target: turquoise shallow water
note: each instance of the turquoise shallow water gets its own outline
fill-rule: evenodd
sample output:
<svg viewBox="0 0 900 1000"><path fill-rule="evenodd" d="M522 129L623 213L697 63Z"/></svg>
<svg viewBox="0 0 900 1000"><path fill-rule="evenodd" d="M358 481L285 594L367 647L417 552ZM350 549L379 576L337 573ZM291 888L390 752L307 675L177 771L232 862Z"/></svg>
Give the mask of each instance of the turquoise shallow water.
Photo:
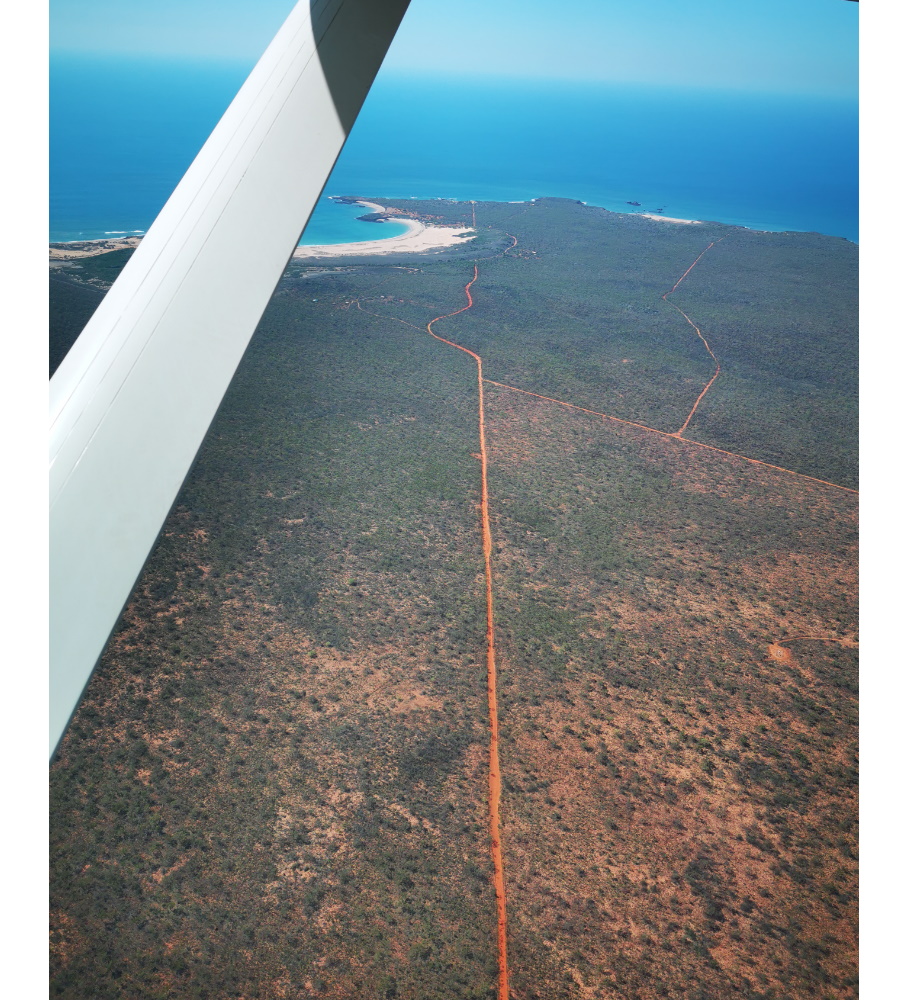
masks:
<svg viewBox="0 0 900 1000"><path fill-rule="evenodd" d="M325 196L319 202L314 213L300 241L300 245L322 245L380 239L402 235L408 230L403 224L395 222L372 223L358 221L358 217L369 212L369 209L355 205L340 204Z"/></svg>
<svg viewBox="0 0 900 1000"><path fill-rule="evenodd" d="M379 77L323 193L374 197L434 197L510 201L545 196L569 197L616 211L661 210L663 214L732 223L758 229L815 231L858 240L857 108L850 102L770 95L603 85ZM250 67L143 60L90 60L54 57L51 66L51 240L76 240L146 230L235 93ZM394 236L402 227L356 222L357 208L322 201L301 242L335 243Z"/></svg>

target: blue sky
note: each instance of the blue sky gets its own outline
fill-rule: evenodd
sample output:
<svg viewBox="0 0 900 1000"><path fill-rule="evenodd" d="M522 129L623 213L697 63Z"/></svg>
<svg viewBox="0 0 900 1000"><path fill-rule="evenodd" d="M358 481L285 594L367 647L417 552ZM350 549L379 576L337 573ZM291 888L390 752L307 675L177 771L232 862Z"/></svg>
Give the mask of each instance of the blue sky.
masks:
<svg viewBox="0 0 900 1000"><path fill-rule="evenodd" d="M621 81L856 97L859 5L843 0L507 0L413 0L385 64L386 72ZM212 58L254 62L293 6L293 0L68 0L50 0L51 46L56 51Z"/></svg>

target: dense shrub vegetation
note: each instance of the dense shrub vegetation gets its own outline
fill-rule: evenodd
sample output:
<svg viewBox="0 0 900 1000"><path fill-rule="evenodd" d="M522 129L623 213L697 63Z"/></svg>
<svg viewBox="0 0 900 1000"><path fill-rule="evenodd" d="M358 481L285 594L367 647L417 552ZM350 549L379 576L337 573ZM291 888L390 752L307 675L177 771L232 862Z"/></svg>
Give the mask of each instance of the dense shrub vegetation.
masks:
<svg viewBox="0 0 900 1000"><path fill-rule="evenodd" d="M475 306L436 331L481 353L487 378L659 429L676 431L712 372L709 355L686 320L662 298L706 245L724 235L671 297L707 335L724 370L685 436L847 487L855 482L855 246L810 234L760 234L722 226L675 226L547 198L529 205L477 205L478 239L445 254L308 262L287 269L52 768L52 995L70 998L257 997L488 998L496 991L495 913L488 842L484 571L480 545L477 392L473 359L428 337L427 321L460 308L476 261ZM493 528L512 985L516 997L844 998L855 995L855 494L488 384L485 388ZM53 269L50 342L63 354L125 256ZM470 203L391 203L450 224L471 222Z"/></svg>

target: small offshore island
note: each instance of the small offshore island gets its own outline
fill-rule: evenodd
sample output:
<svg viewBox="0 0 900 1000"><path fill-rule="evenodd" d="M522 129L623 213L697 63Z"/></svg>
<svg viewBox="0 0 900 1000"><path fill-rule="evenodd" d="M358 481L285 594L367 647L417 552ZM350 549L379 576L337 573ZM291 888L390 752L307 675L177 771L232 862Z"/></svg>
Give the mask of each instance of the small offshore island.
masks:
<svg viewBox="0 0 900 1000"><path fill-rule="evenodd" d="M388 240L298 249L284 272L51 768L51 991L66 997L469 998L496 997L498 914L493 851L503 851L511 996L544 1000L852 999L857 993L857 245L842 238L607 210L556 197L516 203L352 198L367 214L404 221L407 233ZM62 356L133 251L133 243L106 241L51 260L51 365Z"/></svg>

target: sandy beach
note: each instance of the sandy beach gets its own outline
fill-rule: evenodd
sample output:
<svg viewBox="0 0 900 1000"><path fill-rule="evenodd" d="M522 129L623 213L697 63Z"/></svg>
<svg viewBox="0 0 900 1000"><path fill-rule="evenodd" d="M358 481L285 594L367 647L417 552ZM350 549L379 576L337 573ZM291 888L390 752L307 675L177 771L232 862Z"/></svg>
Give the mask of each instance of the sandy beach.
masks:
<svg viewBox="0 0 900 1000"><path fill-rule="evenodd" d="M141 236L132 236L119 239L101 239L49 245L49 260L71 260L100 255L111 251L136 247L141 240Z"/></svg>
<svg viewBox="0 0 900 1000"><path fill-rule="evenodd" d="M398 253L416 253L450 247L474 238L476 232L470 228L456 228L427 225L417 220L394 217L391 221L403 224L408 231L400 235L379 240L317 246L300 246L293 252L292 259L321 258L368 255L380 255ZM385 207L369 202L357 202L371 213L384 213Z"/></svg>
<svg viewBox="0 0 900 1000"><path fill-rule="evenodd" d="M644 217L658 221L662 221L681 224L701 224L701 220L694 220L669 217L648 213L639 213Z"/></svg>

